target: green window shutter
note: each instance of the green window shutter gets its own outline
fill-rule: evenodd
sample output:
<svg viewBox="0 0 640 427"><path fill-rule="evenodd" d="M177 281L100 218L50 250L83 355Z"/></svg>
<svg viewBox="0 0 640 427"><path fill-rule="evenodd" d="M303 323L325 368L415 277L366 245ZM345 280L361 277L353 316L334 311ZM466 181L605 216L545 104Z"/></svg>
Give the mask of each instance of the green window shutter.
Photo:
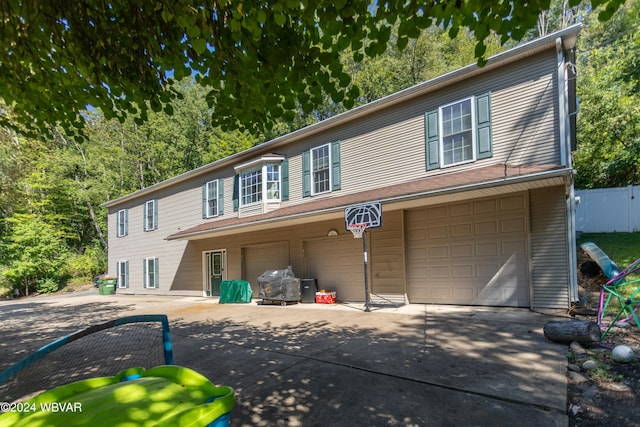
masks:
<svg viewBox="0 0 640 427"><path fill-rule="evenodd" d="M239 208L239 175L235 175L234 179L233 188L233 212L237 212Z"/></svg>
<svg viewBox="0 0 640 427"><path fill-rule="evenodd" d="M207 183L202 184L202 217L203 219L207 218Z"/></svg>
<svg viewBox="0 0 640 427"><path fill-rule="evenodd" d="M125 282L124 286L127 288L129 288L129 261L125 261Z"/></svg>
<svg viewBox="0 0 640 427"><path fill-rule="evenodd" d="M281 183L281 201L289 201L289 170L288 159L284 159L280 165Z"/></svg>
<svg viewBox="0 0 640 427"><path fill-rule="evenodd" d="M331 144L331 165L332 191L339 190L341 189L341 178L340 155L340 141L336 141Z"/></svg>
<svg viewBox="0 0 640 427"><path fill-rule="evenodd" d="M154 216L154 225L153 229L158 229L158 200L156 199L155 198L153 202Z"/></svg>
<svg viewBox="0 0 640 427"><path fill-rule="evenodd" d="M158 288L159 286L159 265L158 258L154 258L154 288Z"/></svg>
<svg viewBox="0 0 640 427"><path fill-rule="evenodd" d="M311 195L311 174L310 155L310 151L306 151L302 153L302 170L303 174L302 179L303 197L307 197Z"/></svg>
<svg viewBox="0 0 640 427"><path fill-rule="evenodd" d="M492 157L492 142L491 119L491 103L490 92L476 97L476 129L477 133L476 146L476 159L482 159Z"/></svg>
<svg viewBox="0 0 640 427"><path fill-rule="evenodd" d="M124 235L127 236L128 234L128 209L125 209L124 212Z"/></svg>
<svg viewBox="0 0 640 427"><path fill-rule="evenodd" d="M436 169L440 167L440 162L439 149L440 145L439 136L439 126L438 109L425 113L425 123L426 139L425 144L426 170Z"/></svg>
<svg viewBox="0 0 640 427"><path fill-rule="evenodd" d="M146 201L143 206L143 219L142 223L143 227L143 231L148 231L147 217L149 208L149 205Z"/></svg>
<svg viewBox="0 0 640 427"><path fill-rule="evenodd" d="M224 205L224 179L219 179L218 182L218 192L217 190L218 198L218 215L223 215Z"/></svg>
<svg viewBox="0 0 640 427"><path fill-rule="evenodd" d="M147 264L148 263L147 259L144 259L143 262L143 287L146 288L148 287L148 283Z"/></svg>

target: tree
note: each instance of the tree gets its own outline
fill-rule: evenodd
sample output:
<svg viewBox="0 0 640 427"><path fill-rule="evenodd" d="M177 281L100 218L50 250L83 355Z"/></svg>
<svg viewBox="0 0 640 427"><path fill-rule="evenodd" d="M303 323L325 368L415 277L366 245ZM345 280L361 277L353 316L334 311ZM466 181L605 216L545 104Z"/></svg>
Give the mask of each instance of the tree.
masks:
<svg viewBox="0 0 640 427"><path fill-rule="evenodd" d="M29 295L29 289L35 285L37 291L51 292L57 290L64 273L63 267L66 259L67 251L62 233L35 214L16 214L11 217L10 221L13 231L9 240L3 249L7 254L10 262L8 266L2 273L5 278L17 288L23 288L25 294Z"/></svg>
<svg viewBox="0 0 640 427"><path fill-rule="evenodd" d="M640 58L640 28L637 23L640 19L640 0L627 1L605 26L593 20L588 21L579 44L578 79L578 95L580 99L580 111L578 117L578 149L574 156L574 164L577 170L576 182L577 188L598 188L623 186L640 183L640 86L638 78L638 62Z"/></svg>
<svg viewBox="0 0 640 427"><path fill-rule="evenodd" d="M69 135L82 131L85 122L81 112L89 105L99 108L107 118L118 118L122 123L127 115L135 115L138 125L146 120L150 111L172 113L172 100L181 97L170 82L194 74L202 85L210 88L206 97L214 123L228 128L241 126L253 130L268 129L278 118L293 119L299 106L307 115L327 97L349 109L361 94L341 64L341 53L349 49L355 62L382 54L386 50L393 26L398 28L396 47L401 51L425 29L433 26L445 29L453 38L465 27L474 34L476 42L474 53L482 65L486 51L485 41L493 31L505 44L509 39L520 40L528 30L536 26L539 13L549 7L550 0L508 0L422 1L318 0L313 8L296 0L228 1L206 0L113 0L107 3L90 0L59 2L9 0L1 3L3 48L0 52L0 94L7 105L12 107L18 123L31 133L48 131L58 123ZM592 0L593 6L606 5L603 17L611 16L623 0ZM0 108L0 125L12 127L12 123Z"/></svg>

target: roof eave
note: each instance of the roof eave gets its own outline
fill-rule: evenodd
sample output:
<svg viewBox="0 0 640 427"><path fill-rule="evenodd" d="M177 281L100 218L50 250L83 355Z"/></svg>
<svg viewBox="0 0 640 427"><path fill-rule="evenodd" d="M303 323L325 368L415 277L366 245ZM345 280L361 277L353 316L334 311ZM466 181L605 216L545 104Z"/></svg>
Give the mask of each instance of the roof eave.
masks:
<svg viewBox="0 0 640 427"><path fill-rule="evenodd" d="M506 177L477 183L468 184L425 191L406 195L375 199L383 203L383 209L385 204L396 203L400 203L422 198L440 196L467 191L481 190L489 188L556 178L563 178L568 179L573 175L573 170L568 168L562 168L549 171L540 172L510 177ZM327 216L333 213L342 212L347 205L340 205L334 207L311 211L298 213L275 218L261 219L257 219L247 223L234 224L222 227L196 231L191 233L177 233L167 236L164 240L188 240L206 235L232 231L264 224L271 224L279 222L320 215Z"/></svg>

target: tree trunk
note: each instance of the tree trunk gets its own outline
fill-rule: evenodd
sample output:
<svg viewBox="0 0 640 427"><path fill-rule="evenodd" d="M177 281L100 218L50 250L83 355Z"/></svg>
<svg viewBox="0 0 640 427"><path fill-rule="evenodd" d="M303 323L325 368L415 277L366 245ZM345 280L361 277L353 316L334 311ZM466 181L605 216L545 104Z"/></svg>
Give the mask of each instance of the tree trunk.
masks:
<svg viewBox="0 0 640 427"><path fill-rule="evenodd" d="M569 342L576 341L580 343L589 344L594 343L599 341L601 336L601 332L597 323L590 321L549 321L544 327L544 334L547 339L557 342Z"/></svg>
<svg viewBox="0 0 640 427"><path fill-rule="evenodd" d="M91 203L91 202L87 201L86 203L93 223L97 234L98 234L99 240L105 250L108 250L108 243L103 234L99 223L96 217L95 212Z"/></svg>

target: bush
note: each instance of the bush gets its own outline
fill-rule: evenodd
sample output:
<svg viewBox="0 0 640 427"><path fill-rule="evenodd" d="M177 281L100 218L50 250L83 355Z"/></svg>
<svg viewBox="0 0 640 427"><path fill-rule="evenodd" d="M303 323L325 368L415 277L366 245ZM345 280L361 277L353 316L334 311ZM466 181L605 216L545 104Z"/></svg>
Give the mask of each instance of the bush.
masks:
<svg viewBox="0 0 640 427"><path fill-rule="evenodd" d="M106 253L102 248L96 245L97 246L88 247L83 253L70 256L66 261L65 269L68 275L73 278L92 278L97 275L106 271Z"/></svg>
<svg viewBox="0 0 640 427"><path fill-rule="evenodd" d="M59 290L59 283L55 279L51 278L43 278L45 279L40 279L36 281L35 290L40 293L51 293L55 292Z"/></svg>

